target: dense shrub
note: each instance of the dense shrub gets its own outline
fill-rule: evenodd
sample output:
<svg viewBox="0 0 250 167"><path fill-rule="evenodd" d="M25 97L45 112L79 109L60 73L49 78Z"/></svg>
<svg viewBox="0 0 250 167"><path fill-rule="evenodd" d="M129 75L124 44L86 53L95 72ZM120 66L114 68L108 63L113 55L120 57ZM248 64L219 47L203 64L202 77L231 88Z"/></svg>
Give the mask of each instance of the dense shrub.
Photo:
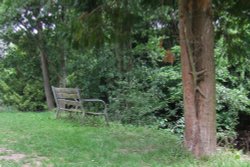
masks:
<svg viewBox="0 0 250 167"><path fill-rule="evenodd" d="M24 52L21 52L16 46L11 46L8 51L6 55L0 62L0 71L1 69L0 76L1 80L0 81L0 98L3 104L7 106L13 106L22 111L40 111L46 109L45 98L41 78L39 66L36 58L31 57ZM17 64L22 63L22 66Z"/></svg>
<svg viewBox="0 0 250 167"><path fill-rule="evenodd" d="M234 62L230 62L230 58L228 56L226 50L224 46L225 41L221 39L222 40L218 40L215 51L216 55L216 71L217 87L216 85L217 93L217 122L218 138L220 143L225 144L231 144L237 136L236 127L239 123L239 114L242 113L250 114L250 103L249 94L250 96L249 82L248 69L246 69L244 64L240 64L236 61Z"/></svg>

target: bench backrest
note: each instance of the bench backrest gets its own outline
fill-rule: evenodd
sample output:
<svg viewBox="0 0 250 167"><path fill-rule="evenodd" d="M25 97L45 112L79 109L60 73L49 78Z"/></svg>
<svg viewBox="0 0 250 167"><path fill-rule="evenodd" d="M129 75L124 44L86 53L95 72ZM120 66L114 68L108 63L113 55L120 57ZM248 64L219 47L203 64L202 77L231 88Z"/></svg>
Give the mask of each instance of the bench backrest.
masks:
<svg viewBox="0 0 250 167"><path fill-rule="evenodd" d="M53 87L52 85L52 89L56 104L58 109L63 110L75 109L79 109L82 108L82 105L80 101L80 90L77 88L61 88Z"/></svg>

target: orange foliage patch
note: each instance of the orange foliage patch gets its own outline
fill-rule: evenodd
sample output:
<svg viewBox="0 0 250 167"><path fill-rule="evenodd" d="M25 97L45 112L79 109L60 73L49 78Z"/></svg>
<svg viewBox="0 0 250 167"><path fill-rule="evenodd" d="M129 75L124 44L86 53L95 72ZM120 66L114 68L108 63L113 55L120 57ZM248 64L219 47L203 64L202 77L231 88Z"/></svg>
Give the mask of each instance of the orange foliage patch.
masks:
<svg viewBox="0 0 250 167"><path fill-rule="evenodd" d="M165 56L163 57L163 61L164 63L168 63L173 64L175 59L175 58L173 54L170 50L166 50Z"/></svg>

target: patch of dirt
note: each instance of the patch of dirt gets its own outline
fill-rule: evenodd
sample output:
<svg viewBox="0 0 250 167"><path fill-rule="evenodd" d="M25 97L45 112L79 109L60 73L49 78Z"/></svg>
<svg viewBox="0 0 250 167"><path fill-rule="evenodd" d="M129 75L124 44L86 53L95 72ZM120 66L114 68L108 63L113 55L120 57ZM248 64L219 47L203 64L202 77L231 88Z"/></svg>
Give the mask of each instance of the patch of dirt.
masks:
<svg viewBox="0 0 250 167"><path fill-rule="evenodd" d="M0 161L4 160L5 161L11 161L15 163L21 163L23 164L22 167L39 167L44 166L43 162L48 160L48 158L39 156L29 156L25 154L21 153L17 153L13 150L12 150L5 148L0 148ZM54 166L50 164L49 164L45 166L52 167Z"/></svg>
<svg viewBox="0 0 250 167"><path fill-rule="evenodd" d="M124 154L135 153L140 153L144 154L155 151L157 149L152 146L148 146L147 148L121 148L117 150L119 152Z"/></svg>
<svg viewBox="0 0 250 167"><path fill-rule="evenodd" d="M0 148L0 154L2 155L4 153L9 153L13 151L5 148Z"/></svg>
<svg viewBox="0 0 250 167"><path fill-rule="evenodd" d="M9 154L11 155L6 155L0 156L0 160L3 160L12 161L18 162L26 157L25 156L24 154Z"/></svg>
<svg viewBox="0 0 250 167"><path fill-rule="evenodd" d="M250 154L244 154L246 155L242 155L242 159L250 162Z"/></svg>

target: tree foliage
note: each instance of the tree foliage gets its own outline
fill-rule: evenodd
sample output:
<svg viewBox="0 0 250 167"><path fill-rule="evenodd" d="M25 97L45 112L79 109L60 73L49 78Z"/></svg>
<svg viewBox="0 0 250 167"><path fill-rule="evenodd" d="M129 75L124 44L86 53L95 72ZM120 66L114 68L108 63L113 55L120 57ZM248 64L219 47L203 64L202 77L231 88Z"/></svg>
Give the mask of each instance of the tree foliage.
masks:
<svg viewBox="0 0 250 167"><path fill-rule="evenodd" d="M110 115L112 120L139 125L153 124L163 128L168 128L177 133L182 134L183 130L183 113L182 88L180 69L180 54L178 30L177 2L171 1L152 1L148 0L130 1L126 0L118 1L110 0L98 1L88 0L84 1L48 0L41 1L27 0L3 0L0 6L0 30L1 38L9 46L5 56L0 55L0 94L1 104L8 105L14 105L23 111L35 111L47 109L45 102L46 98L43 86L43 78L40 66L39 51L38 45L42 44L47 54L48 68L50 75L50 84L56 86L65 84L69 87L80 87L83 91L83 97L99 97L109 103ZM216 64L218 128L221 139L236 137L235 130L238 123L238 117L240 113L250 114L249 108L250 88L250 71L248 67L250 59L250 51L248 46L250 37L249 10L248 5L241 0L235 1L214 1L215 48ZM171 51L175 61L171 64L163 59L169 56L166 51ZM38 41L38 26L42 22L42 40Z"/></svg>

